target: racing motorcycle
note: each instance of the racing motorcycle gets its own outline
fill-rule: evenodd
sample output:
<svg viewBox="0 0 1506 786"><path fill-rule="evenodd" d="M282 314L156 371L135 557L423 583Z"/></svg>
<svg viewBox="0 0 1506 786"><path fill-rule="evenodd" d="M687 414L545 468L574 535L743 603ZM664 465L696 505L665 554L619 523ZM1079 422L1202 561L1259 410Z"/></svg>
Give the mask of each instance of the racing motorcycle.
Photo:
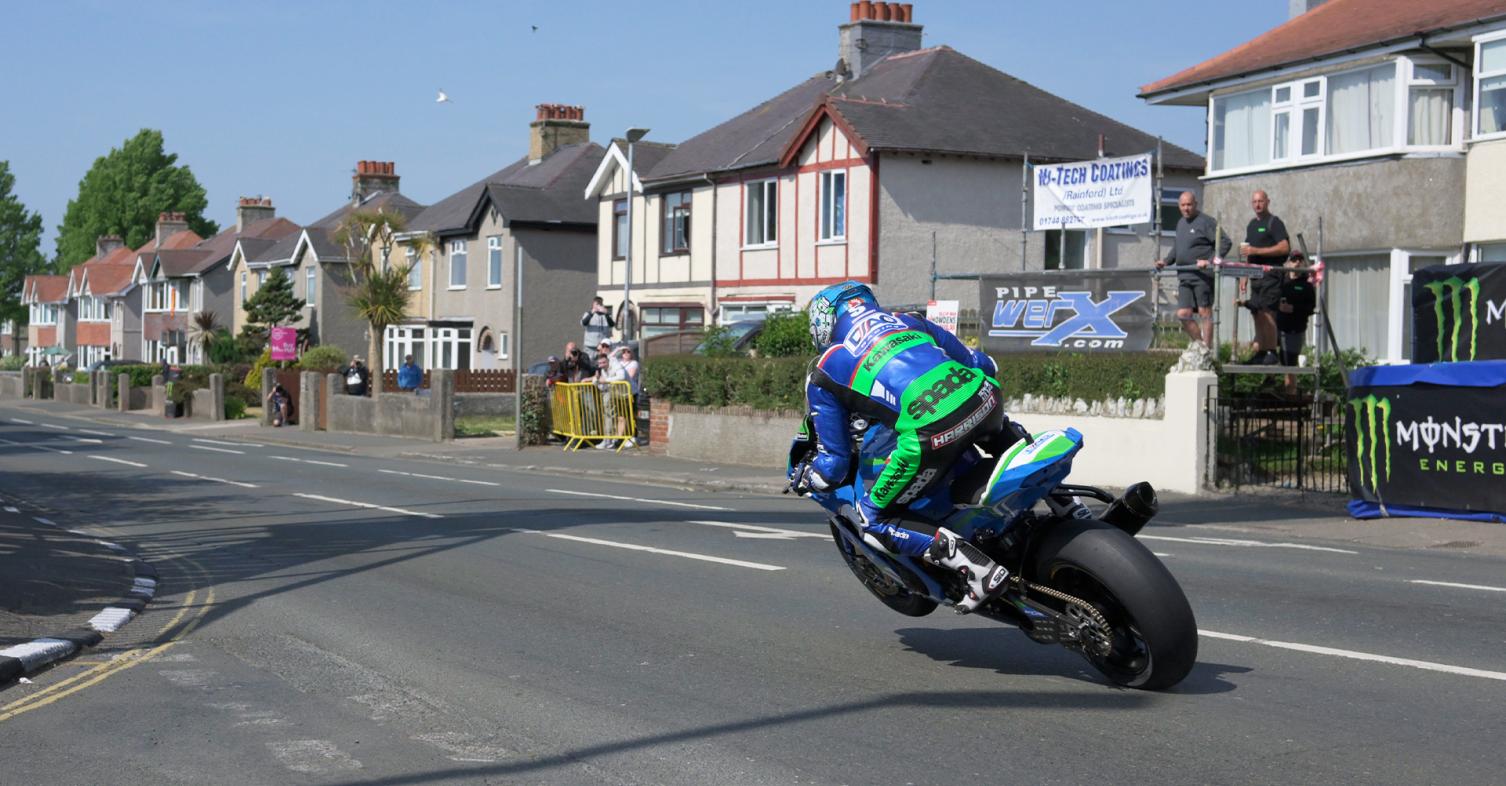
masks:
<svg viewBox="0 0 1506 786"><path fill-rule="evenodd" d="M900 524L925 531L940 524L970 541L1011 573L1005 590L972 613L1018 627L1035 643L1059 645L1078 653L1114 684L1156 691L1174 686L1188 674L1196 661L1198 638L1193 612L1180 586L1162 563L1133 537L1159 511L1155 492L1149 483L1134 483L1118 498L1101 489L1065 483L1074 456L1083 446L1083 435L1071 427L1031 436L1011 422L1020 439L994 460L969 450L932 493L909 504ZM879 548L864 539L856 503L895 448L895 431L854 417L849 432L858 445L850 476L830 491L809 494L832 514L828 522L837 550L858 580L889 609L915 618L962 599L966 585L957 573ZM790 470L815 456L817 439L809 416L790 447ZM1095 511L1085 500L1105 505Z"/></svg>

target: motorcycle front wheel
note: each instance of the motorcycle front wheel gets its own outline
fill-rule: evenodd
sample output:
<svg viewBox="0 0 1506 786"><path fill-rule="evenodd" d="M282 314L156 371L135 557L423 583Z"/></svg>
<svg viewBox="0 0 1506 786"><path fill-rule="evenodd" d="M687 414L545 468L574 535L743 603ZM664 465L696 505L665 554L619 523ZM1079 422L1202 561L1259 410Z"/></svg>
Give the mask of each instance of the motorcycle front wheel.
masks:
<svg viewBox="0 0 1506 786"><path fill-rule="evenodd" d="M845 562L858 580L881 602L896 612L913 617L922 617L937 609L938 604L929 598L914 592L884 572L863 554L856 551L838 530L836 524L829 524L835 543Z"/></svg>
<svg viewBox="0 0 1506 786"><path fill-rule="evenodd" d="M1185 678L1196 662L1198 639L1195 618L1183 591L1165 566L1139 542L1114 526L1094 520L1074 520L1059 523L1045 533L1030 562L1029 579L1090 603L1108 623L1107 635L1112 645L1107 653L1084 651L1085 658L1098 670L1119 686L1158 691L1175 685Z"/></svg>

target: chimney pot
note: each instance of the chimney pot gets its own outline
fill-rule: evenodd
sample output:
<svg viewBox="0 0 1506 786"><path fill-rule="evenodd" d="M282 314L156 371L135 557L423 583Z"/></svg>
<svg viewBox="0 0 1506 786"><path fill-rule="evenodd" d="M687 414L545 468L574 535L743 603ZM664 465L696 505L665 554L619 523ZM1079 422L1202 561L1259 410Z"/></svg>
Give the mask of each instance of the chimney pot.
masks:
<svg viewBox="0 0 1506 786"><path fill-rule="evenodd" d="M891 21L890 4L887 2L875 2L876 19L880 21Z"/></svg>
<svg viewBox="0 0 1506 786"><path fill-rule="evenodd" d="M872 0L860 0L859 4L859 18L862 20L870 20L874 18L874 5Z"/></svg>
<svg viewBox="0 0 1506 786"><path fill-rule="evenodd" d="M850 5L850 22L855 22L859 20L859 2L852 2Z"/></svg>
<svg viewBox="0 0 1506 786"><path fill-rule="evenodd" d="M905 23L913 23L913 3L902 3L898 5L901 10L902 20Z"/></svg>

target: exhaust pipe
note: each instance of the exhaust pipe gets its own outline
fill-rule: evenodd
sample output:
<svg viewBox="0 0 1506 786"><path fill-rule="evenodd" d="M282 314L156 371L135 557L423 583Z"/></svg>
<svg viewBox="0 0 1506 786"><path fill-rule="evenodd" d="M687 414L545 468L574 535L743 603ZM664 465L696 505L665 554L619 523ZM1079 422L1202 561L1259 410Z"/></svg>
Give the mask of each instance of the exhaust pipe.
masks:
<svg viewBox="0 0 1506 786"><path fill-rule="evenodd" d="M1157 513L1159 509L1157 497L1154 488L1147 482L1137 482L1127 488L1123 495L1109 506L1100 517L1101 520L1114 526L1132 536L1136 535Z"/></svg>

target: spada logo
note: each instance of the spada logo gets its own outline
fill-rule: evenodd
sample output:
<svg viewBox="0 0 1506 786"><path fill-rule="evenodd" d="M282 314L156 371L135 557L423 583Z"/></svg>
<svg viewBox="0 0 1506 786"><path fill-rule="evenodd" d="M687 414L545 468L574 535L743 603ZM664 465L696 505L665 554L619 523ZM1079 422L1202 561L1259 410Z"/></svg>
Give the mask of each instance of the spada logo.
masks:
<svg viewBox="0 0 1506 786"><path fill-rule="evenodd" d="M1144 290L1109 291L1103 301L1095 301L1090 291L1060 291L1054 286L996 287L996 301L989 336L1011 338L1031 338L1031 346L1080 349L1121 349L1128 334L1114 321L1113 315L1145 296ZM1058 316L1067 314L1063 321L1057 323Z"/></svg>
<svg viewBox="0 0 1506 786"><path fill-rule="evenodd" d="M1476 359L1480 324L1480 280L1474 277L1467 281L1457 276L1423 285L1433 295L1436 326L1437 359L1455 361ZM1485 325L1495 324L1506 320L1506 301L1496 303L1485 301ZM1467 343L1462 329L1467 316L1469 324ZM1467 357L1460 358L1461 352L1467 345Z"/></svg>
<svg viewBox="0 0 1506 786"><path fill-rule="evenodd" d="M1379 398L1372 394L1359 398L1349 399L1348 405L1353 414L1352 421L1356 434L1355 458L1359 483L1362 489L1366 487L1366 474L1368 469L1368 487L1374 493L1379 494L1380 471L1383 467L1385 479L1389 481L1391 473L1391 405L1389 398Z"/></svg>
<svg viewBox="0 0 1506 786"><path fill-rule="evenodd" d="M964 367L956 366L947 375L939 379L929 388L924 390L907 405L906 412L912 418L917 419L935 412L938 404L977 378L976 372Z"/></svg>

